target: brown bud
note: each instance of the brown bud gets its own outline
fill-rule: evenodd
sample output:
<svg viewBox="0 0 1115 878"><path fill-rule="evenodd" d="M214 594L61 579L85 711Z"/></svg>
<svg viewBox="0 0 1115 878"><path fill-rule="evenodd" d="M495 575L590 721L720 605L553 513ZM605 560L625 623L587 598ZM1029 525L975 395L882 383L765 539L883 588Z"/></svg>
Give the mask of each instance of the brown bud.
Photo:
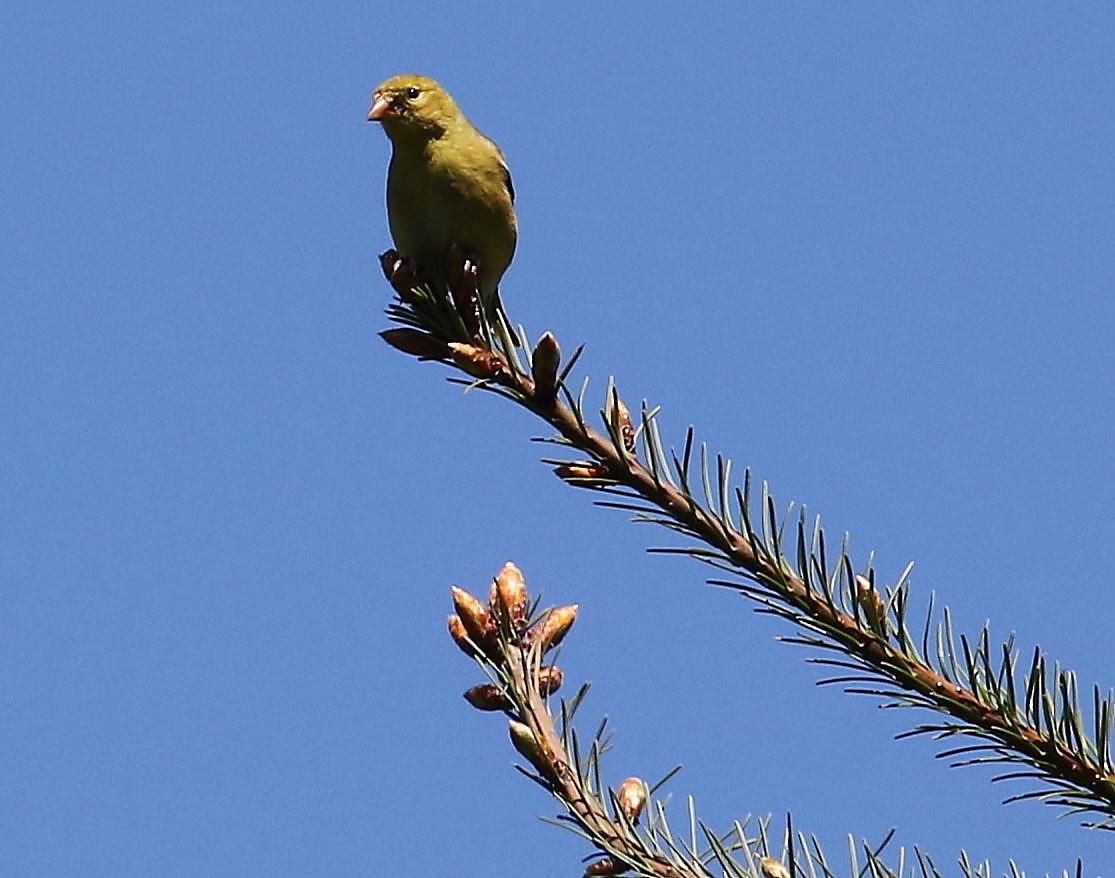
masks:
<svg viewBox="0 0 1115 878"><path fill-rule="evenodd" d="M619 864L613 858L607 857L596 861L587 866L583 874L584 878L610 878L610 876L618 876L629 870L629 867Z"/></svg>
<svg viewBox="0 0 1115 878"><path fill-rule="evenodd" d="M637 777L629 777L622 782L616 793L616 800L623 814L633 823L637 821L645 805L647 797L647 786L643 780Z"/></svg>
<svg viewBox="0 0 1115 878"><path fill-rule="evenodd" d="M629 410L622 400L617 395L612 397L612 403L609 407L609 416L613 429L621 438L624 447L629 453L635 451L635 433L631 420Z"/></svg>
<svg viewBox="0 0 1115 878"><path fill-rule="evenodd" d="M401 352L415 356L422 360L443 360L449 357L450 352L445 342L433 336L415 329L407 328L395 328L379 332L380 337L388 344Z"/></svg>
<svg viewBox="0 0 1115 878"><path fill-rule="evenodd" d="M532 375L535 385L535 397L540 400L551 400L555 398L557 389L557 377L561 354L560 349L553 335L549 332L545 332L540 338L531 356L531 367Z"/></svg>
<svg viewBox="0 0 1115 878"><path fill-rule="evenodd" d="M475 642L470 639L461 617L456 614L449 614L447 621L447 627L452 638L458 647L467 655L475 659L484 653Z"/></svg>
<svg viewBox="0 0 1115 878"><path fill-rule="evenodd" d="M541 667L538 672L537 680L539 693L545 696L551 695L561 687L563 680L563 674L560 668L551 665Z"/></svg>
<svg viewBox="0 0 1115 878"><path fill-rule="evenodd" d="M507 619L513 631L520 633L525 628L529 599L524 579L520 570L511 562L506 562L494 579L495 601L492 605Z"/></svg>
<svg viewBox="0 0 1115 878"><path fill-rule="evenodd" d="M554 775L554 768L546 757L543 749L528 726L515 720L509 720L509 732L511 741L516 750L538 771L541 776L552 779Z"/></svg>
<svg viewBox="0 0 1115 878"><path fill-rule="evenodd" d="M549 610L544 617L531 628L526 637L528 643L539 642L543 653L557 646L566 635L576 619L578 605L568 605Z"/></svg>
<svg viewBox="0 0 1115 878"><path fill-rule="evenodd" d="M558 465L554 469L555 474L564 480L574 483L588 481L598 481L608 479L608 470L600 463L588 461L586 462L577 462Z"/></svg>
<svg viewBox="0 0 1115 878"><path fill-rule="evenodd" d="M762 857L760 861L760 867L765 878L791 878L790 873L786 866L779 861L769 857Z"/></svg>
<svg viewBox="0 0 1115 878"><path fill-rule="evenodd" d="M492 683L475 685L463 693L463 697L474 707L482 711L507 711L513 706L499 687Z"/></svg>
<svg viewBox="0 0 1115 878"><path fill-rule="evenodd" d="M496 377L505 371L505 365L501 357L494 352L461 342L449 342L447 346L456 365L468 374L476 378L485 379Z"/></svg>
<svg viewBox="0 0 1115 878"><path fill-rule="evenodd" d="M489 639L494 630L489 613L475 597L466 591L455 586L451 586L451 593L454 606L468 636L476 645L481 646Z"/></svg>

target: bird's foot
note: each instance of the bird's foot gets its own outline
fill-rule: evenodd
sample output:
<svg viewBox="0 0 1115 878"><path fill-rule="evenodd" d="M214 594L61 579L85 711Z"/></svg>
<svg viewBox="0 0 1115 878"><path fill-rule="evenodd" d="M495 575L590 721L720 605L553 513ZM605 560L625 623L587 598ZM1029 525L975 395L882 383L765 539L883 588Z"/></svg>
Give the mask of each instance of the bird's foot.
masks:
<svg viewBox="0 0 1115 878"><path fill-rule="evenodd" d="M480 299L478 285L478 265L475 259L465 255L457 245L453 243L447 256L447 282L452 300L470 335L475 336L480 333L480 318L479 307Z"/></svg>
<svg viewBox="0 0 1115 878"><path fill-rule="evenodd" d="M386 278L392 287L399 295L402 301L409 304L415 304L415 288L422 286L423 282L418 273L415 261L408 257L403 256L393 249L389 249L380 255L380 264Z"/></svg>

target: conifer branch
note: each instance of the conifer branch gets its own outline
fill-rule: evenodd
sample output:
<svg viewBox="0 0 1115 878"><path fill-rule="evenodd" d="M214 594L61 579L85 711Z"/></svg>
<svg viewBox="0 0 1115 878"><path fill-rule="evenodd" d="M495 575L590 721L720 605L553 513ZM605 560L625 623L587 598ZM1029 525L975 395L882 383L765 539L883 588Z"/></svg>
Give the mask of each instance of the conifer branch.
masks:
<svg viewBox="0 0 1115 878"><path fill-rule="evenodd" d="M940 740L975 741L942 751L956 765L1003 763L1024 766L994 778L1038 780L1041 788L1009 797L1008 801L1036 798L1089 817L1086 826L1115 829L1115 770L1110 749L1115 697L1092 687L1090 717L1081 705L1074 673L1052 666L1036 648L1022 678L1013 638L993 648L986 625L974 639L954 636L947 608L938 618L931 605L922 624L910 629L909 566L892 585L880 585L871 564L857 574L844 544L832 557L818 519L780 514L764 483L757 494L748 471L740 487L730 483L730 461L718 455L713 462L690 428L680 455L666 450L658 431L657 410L643 406L636 426L614 385L609 383L599 429L590 427L584 404L584 385L575 396L569 385L572 361L562 370L558 342L547 332L531 350L521 327L515 330L501 307L487 314L475 292L475 269L465 261L450 275L450 291L442 296L420 285L391 250L380 261L399 298L386 311L400 327L381 333L387 343L410 355L451 365L470 378L460 382L505 397L544 419L557 433L547 441L579 451L588 459L548 461L562 480L606 495L601 504L633 512L636 520L658 523L703 545L659 551L684 553L729 575L711 582L734 590L760 604L760 610L789 620L804 632L784 639L841 656L812 659L841 671L821 682L842 684L847 691L886 697L888 706L918 706L944 715L942 721L918 725L905 735L926 734Z"/></svg>
<svg viewBox="0 0 1115 878"><path fill-rule="evenodd" d="M527 764L515 767L555 799L564 813L552 822L574 832L593 847L582 876L644 876L648 878L799 878L838 875L816 837L793 832L789 818L781 845L769 840L770 818L759 819L754 835L746 831L751 818L735 822L729 832L718 834L697 817L692 798L688 802L688 835L674 832L668 823L666 802L650 798L681 769L676 767L651 786L635 775L610 788L604 781L603 757L613 748L604 721L585 745L573 722L589 691L584 683L569 701L561 700L556 718L549 701L563 684L565 675L555 663L557 647L566 639L577 617L576 604L539 610L537 601L531 602L521 570L508 561L492 580L486 604L465 589L451 587L454 611L448 618L448 630L457 647L480 665L489 681L468 688L463 697L477 710L501 713L506 717L512 745ZM916 847L908 864L904 848L882 858L894 835L893 829L875 846L849 838L848 878L944 878L930 857ZM990 878L993 874L988 863L973 866L961 851L960 874L966 878ZM1082 878L1082 864L1078 862L1074 878ZM1012 878L1025 878L1012 864Z"/></svg>

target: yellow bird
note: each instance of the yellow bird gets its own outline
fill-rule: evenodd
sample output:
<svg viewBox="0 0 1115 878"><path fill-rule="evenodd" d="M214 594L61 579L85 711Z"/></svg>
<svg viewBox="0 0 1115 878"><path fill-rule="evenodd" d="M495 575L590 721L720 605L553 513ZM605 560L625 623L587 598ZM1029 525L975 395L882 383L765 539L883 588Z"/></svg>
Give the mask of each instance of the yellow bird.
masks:
<svg viewBox="0 0 1115 878"><path fill-rule="evenodd" d="M517 240L517 224L513 206L514 192L507 164L499 148L468 121L451 97L438 83L427 77L407 74L389 78L375 89L367 120L380 122L393 147L387 178L387 210L390 229L397 251L415 261L420 275L436 288L445 289L448 253L453 243L478 265L478 286L486 302L495 301L499 283L512 260Z"/></svg>

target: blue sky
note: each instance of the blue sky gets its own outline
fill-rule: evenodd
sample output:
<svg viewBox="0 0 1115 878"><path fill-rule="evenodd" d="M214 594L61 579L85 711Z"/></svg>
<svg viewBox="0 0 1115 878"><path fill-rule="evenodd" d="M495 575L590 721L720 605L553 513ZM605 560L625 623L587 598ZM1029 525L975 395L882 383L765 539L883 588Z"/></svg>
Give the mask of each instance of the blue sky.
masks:
<svg viewBox="0 0 1115 878"><path fill-rule="evenodd" d="M394 72L434 75L508 155L517 188L521 246L502 288L511 314L534 334L552 329L566 350L587 343L582 369L599 395L612 374L626 399L661 405L664 436L678 445L688 424L786 501L804 502L862 558L873 548L884 581L914 559L913 593L949 604L958 630L974 633L984 621L1077 670L1083 683L1112 683L1110 588L1115 500L1111 377L1115 372L1115 75L1110 56L1114 24L1107 8L806 3L566 11L550 5L110 3L92 9L14 2L1 10L0 323L0 845L5 874L28 876L578 875L581 842L534 819L554 808L515 772L500 719L471 711L458 695L479 677L443 635L450 582L477 589L510 557L550 602L581 604L581 617L562 655L567 681L593 680L585 725L606 712L617 734L610 780L687 767L670 785L679 821L690 792L709 823L787 810L842 864L845 834L920 844L943 866L963 848L1003 872L1011 856L1032 876L1085 859L1089 874L1110 873L1112 842L1037 804L998 805L1022 786L989 786L990 772L945 769L926 742L890 741L920 718L819 688L802 650L774 642L789 629L703 583L704 569L643 550L675 541L565 488L537 461L542 424L486 395L466 393L379 342L389 292L374 257L389 244L382 202L388 142L364 117L371 87Z"/></svg>

